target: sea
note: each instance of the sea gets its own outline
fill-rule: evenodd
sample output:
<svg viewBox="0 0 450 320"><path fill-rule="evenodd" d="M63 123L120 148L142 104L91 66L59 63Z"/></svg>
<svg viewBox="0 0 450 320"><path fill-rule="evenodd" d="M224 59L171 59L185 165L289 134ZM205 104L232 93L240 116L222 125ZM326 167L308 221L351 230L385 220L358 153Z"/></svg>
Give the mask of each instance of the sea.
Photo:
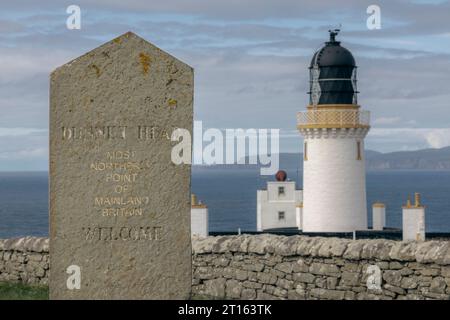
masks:
<svg viewBox="0 0 450 320"><path fill-rule="evenodd" d="M267 181L274 180L274 176L261 176L259 170L242 168L193 168L192 175L191 188L200 200L208 206L209 212L209 227L211 231L235 232L239 229L243 231L256 231L256 190L265 187ZM386 203L386 223L388 227L401 228L401 207L406 201L408 196L418 191L422 196L422 202L426 207L426 232L450 232L450 171L373 171L366 175L369 224L371 226L371 203L378 201ZM0 172L0 238L6 238L24 236L48 236L48 172ZM300 189L302 179L301 172L288 172L288 176L291 180L295 180Z"/></svg>

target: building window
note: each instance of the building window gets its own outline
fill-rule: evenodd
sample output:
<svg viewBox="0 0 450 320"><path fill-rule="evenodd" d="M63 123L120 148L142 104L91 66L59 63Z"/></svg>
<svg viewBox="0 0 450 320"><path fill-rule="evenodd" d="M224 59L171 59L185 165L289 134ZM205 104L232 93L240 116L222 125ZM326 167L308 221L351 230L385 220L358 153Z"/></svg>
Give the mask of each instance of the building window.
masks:
<svg viewBox="0 0 450 320"><path fill-rule="evenodd" d="M307 161L308 160L307 147L307 142L304 142L304 161Z"/></svg>
<svg viewBox="0 0 450 320"><path fill-rule="evenodd" d="M357 141L357 160L362 160L361 145L361 141Z"/></svg>
<svg viewBox="0 0 450 320"><path fill-rule="evenodd" d="M279 213L278 211L278 220L280 221L284 221L285 219L285 213L284 211L280 211Z"/></svg>
<svg viewBox="0 0 450 320"><path fill-rule="evenodd" d="M279 196L284 195L285 195L285 191L284 187L280 186L279 188L278 186L278 194Z"/></svg>

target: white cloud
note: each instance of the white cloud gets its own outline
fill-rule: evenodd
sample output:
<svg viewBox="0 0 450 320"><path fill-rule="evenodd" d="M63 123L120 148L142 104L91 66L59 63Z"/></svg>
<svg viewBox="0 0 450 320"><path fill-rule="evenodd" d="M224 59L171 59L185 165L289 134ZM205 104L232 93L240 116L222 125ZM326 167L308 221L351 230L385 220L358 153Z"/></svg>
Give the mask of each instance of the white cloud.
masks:
<svg viewBox="0 0 450 320"><path fill-rule="evenodd" d="M445 147L450 145L450 129L446 128L447 129L434 129L429 132L425 134L425 138L430 146L431 147L436 148L440 148Z"/></svg>
<svg viewBox="0 0 450 320"><path fill-rule="evenodd" d="M390 124L394 124L397 123L401 121L401 118L399 117L381 117L376 119L372 122L375 124L382 125Z"/></svg>
<svg viewBox="0 0 450 320"><path fill-rule="evenodd" d="M23 136L35 134L44 133L48 132L48 130L47 129L27 128L22 128L18 127L14 128L4 128L0 127L0 137L17 136Z"/></svg>
<svg viewBox="0 0 450 320"><path fill-rule="evenodd" d="M38 158L47 157L48 155L48 149L44 147L38 147L36 148L32 148L19 150L15 151L5 152L0 152L0 159L13 160L20 159L20 160L24 159L31 160L34 158Z"/></svg>

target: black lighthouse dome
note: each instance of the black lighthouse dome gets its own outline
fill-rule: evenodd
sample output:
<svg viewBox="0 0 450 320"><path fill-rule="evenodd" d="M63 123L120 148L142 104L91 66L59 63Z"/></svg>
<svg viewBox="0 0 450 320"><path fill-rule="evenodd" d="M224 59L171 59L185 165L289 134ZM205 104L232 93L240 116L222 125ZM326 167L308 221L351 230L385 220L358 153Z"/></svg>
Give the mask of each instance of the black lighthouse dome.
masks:
<svg viewBox="0 0 450 320"><path fill-rule="evenodd" d="M341 46L339 42L335 38L340 30L330 30L330 40L314 54L310 64L310 105L335 104L357 104L356 75L356 68L355 60L351 52L347 49Z"/></svg>

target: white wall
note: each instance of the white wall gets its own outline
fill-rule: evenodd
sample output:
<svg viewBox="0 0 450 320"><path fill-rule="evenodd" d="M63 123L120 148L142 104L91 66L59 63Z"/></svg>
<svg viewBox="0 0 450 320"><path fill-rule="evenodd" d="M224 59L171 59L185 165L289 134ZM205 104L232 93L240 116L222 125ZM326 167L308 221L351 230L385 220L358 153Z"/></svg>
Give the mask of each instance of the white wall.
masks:
<svg viewBox="0 0 450 320"><path fill-rule="evenodd" d="M204 237L208 236L209 231L208 230L209 227L208 222L208 211L207 207L195 207L191 208L191 235L196 235Z"/></svg>
<svg viewBox="0 0 450 320"><path fill-rule="evenodd" d="M372 209L372 221L373 219L372 228L374 230L379 230L377 231L383 230L386 225L385 208L386 207L377 206L373 206Z"/></svg>
<svg viewBox="0 0 450 320"><path fill-rule="evenodd" d="M302 201L302 191L295 189L295 181L286 181L282 182L276 181L272 181L267 183L267 190L257 190L257 230L260 231L276 228L297 228L296 205ZM285 220L278 220L278 212L283 211L285 215ZM278 195L278 187L284 187L285 191L285 195Z"/></svg>
<svg viewBox="0 0 450 320"><path fill-rule="evenodd" d="M303 131L307 145L307 159L304 163L303 184L304 189L303 198L303 232L350 232L354 230L367 230L367 224L366 185L365 176L364 144L363 139L369 129L321 129L317 130L311 129L311 131ZM357 160L357 141L361 141L361 148L362 160Z"/></svg>
<svg viewBox="0 0 450 320"><path fill-rule="evenodd" d="M425 211L424 207L413 207L409 208L403 208L402 218L403 236L403 241L414 240L422 241L425 240Z"/></svg>

